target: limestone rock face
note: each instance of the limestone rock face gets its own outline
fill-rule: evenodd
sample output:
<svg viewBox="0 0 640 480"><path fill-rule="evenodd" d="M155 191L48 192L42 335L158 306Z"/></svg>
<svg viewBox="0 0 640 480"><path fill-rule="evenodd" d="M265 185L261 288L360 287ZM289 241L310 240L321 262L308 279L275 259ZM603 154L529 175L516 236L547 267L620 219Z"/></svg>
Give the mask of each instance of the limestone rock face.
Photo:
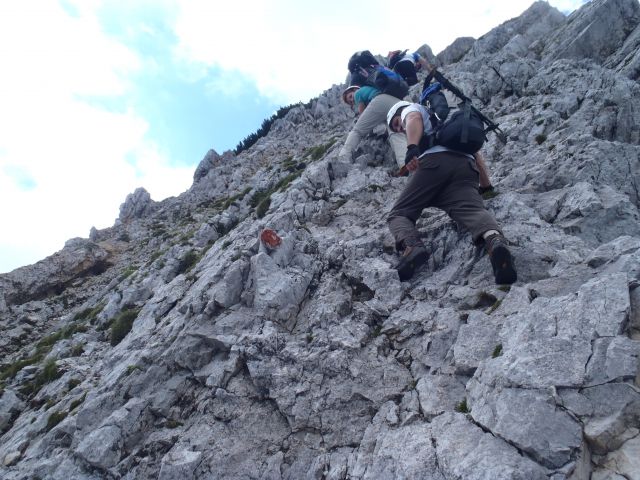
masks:
<svg viewBox="0 0 640 480"><path fill-rule="evenodd" d="M120 222L126 222L134 218L139 218L148 213L153 209L153 202L151 199L150 195L144 188L140 187L131 194L128 195L124 203L120 207L120 214L118 220Z"/></svg>
<svg viewBox="0 0 640 480"><path fill-rule="evenodd" d="M627 39L640 23L640 6L636 0L594 0L572 14L567 20L566 26L550 38L545 47L545 53L553 58L573 58L577 59L588 58L601 63L621 49L628 49L629 45L625 45Z"/></svg>
<svg viewBox="0 0 640 480"><path fill-rule="evenodd" d="M295 106L272 124L268 134L240 153L209 151L195 171L193 186L180 196L154 203L142 188L128 197L113 228L91 230L90 239L71 239L58 254L0 277L0 478L5 479L299 479L596 479L637 478L640 436L640 87L637 82L638 8L637 0L595 0L567 18L544 2L536 2L522 15L499 26L477 40L460 39L438 56L442 71L505 131L509 141L503 145L491 133L483 150L498 194L486 202L511 242L519 280L509 288L495 286L488 257L472 245L470 236L439 210L427 209L417 223L430 254L426 266L409 282L400 282L395 267L398 258L384 218L408 179L388 174L396 168L383 125L362 141L349 163L337 154L353 122L352 112L339 100L344 85L333 86L306 105ZM419 96L419 84L410 91L411 99ZM420 50L435 62L427 45Z"/></svg>

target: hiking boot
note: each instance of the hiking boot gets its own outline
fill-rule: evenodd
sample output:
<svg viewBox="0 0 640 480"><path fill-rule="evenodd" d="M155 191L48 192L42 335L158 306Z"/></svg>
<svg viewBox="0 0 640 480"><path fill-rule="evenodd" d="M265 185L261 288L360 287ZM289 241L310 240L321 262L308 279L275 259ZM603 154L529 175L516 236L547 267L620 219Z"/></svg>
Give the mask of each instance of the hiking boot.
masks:
<svg viewBox="0 0 640 480"><path fill-rule="evenodd" d="M517 279L517 275L512 257L507 245L506 239L501 234L494 234L485 239L485 247L490 259L495 279L495 283L509 285L514 283Z"/></svg>
<svg viewBox="0 0 640 480"><path fill-rule="evenodd" d="M403 281L409 280L420 267L426 263L428 256L425 246L419 239L407 239L402 242L404 246L404 250L401 256L401 258L396 268L398 272L400 280Z"/></svg>

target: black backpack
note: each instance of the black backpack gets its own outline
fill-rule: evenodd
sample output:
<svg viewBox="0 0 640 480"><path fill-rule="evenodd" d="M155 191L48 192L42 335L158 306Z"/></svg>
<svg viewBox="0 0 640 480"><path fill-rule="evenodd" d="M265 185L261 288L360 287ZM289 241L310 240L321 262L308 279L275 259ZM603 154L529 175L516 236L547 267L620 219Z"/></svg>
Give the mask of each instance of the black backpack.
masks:
<svg viewBox="0 0 640 480"><path fill-rule="evenodd" d="M435 145L439 145L468 154L474 154L481 149L486 140L484 124L483 120L467 99L458 104L458 109L449 117L450 108L438 82L426 87L423 92L420 103L428 108L433 129L433 133L429 135L423 135L419 146L422 152Z"/></svg>
<svg viewBox="0 0 640 480"><path fill-rule="evenodd" d="M376 86L371 83L371 79L370 77L372 69L380 63L378 61L369 50L363 50L363 51L359 51L353 54L349 60L348 65L348 69L351 75L350 81L350 85L364 86L367 85Z"/></svg>
<svg viewBox="0 0 640 480"><path fill-rule="evenodd" d="M392 69L394 69L395 65L402 59L404 58L408 49L406 49L403 51L397 50L389 53L393 54L388 60L388 67Z"/></svg>
<svg viewBox="0 0 640 480"><path fill-rule="evenodd" d="M348 69L352 74L358 72L359 69L362 68L366 69L374 65L379 65L379 62L371 52L367 50L363 50L354 53L350 58L348 62Z"/></svg>

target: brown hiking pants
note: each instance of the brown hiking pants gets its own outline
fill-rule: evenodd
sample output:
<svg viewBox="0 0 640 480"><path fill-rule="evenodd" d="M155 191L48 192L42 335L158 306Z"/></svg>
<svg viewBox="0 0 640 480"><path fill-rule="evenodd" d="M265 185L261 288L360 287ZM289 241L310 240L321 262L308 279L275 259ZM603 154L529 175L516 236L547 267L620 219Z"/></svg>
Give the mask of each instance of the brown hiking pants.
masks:
<svg viewBox="0 0 640 480"><path fill-rule="evenodd" d="M464 155L453 152L439 152L426 155L420 159L420 166L412 175L388 216L389 228L397 244L408 238L419 238L419 233L415 225L424 208L435 207L442 209L455 221L461 224L471 232L475 244L482 240L482 234L490 230L502 232L493 215L486 210L482 198L478 192L479 176L475 161Z"/></svg>

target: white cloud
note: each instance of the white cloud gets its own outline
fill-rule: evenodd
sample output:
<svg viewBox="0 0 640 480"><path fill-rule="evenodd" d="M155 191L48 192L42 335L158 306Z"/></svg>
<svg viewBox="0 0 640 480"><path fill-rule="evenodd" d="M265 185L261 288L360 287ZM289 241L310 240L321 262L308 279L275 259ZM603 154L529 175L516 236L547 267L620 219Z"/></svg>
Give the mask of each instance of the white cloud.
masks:
<svg viewBox="0 0 640 480"><path fill-rule="evenodd" d="M85 103L82 98L126 95L130 86L127 79L140 68L140 60L135 53L105 35L90 10L81 10L78 17L70 17L56 2L4 2L0 8L0 54L4 70L0 78L0 203L0 273L33 262L61 248L66 240L75 236L87 237L91 226L102 228L113 225L120 204L137 186L144 186L155 200L177 194L177 184L184 190L190 183L192 168L173 169L153 144L146 141L147 122L132 111L116 113Z"/></svg>
<svg viewBox="0 0 640 480"><path fill-rule="evenodd" d="M366 2L346 2L342 0L324 0L321 5L290 0L237 0L233 2L213 2L206 0L186 0L179 3L176 31L180 41L176 54L195 64L216 65L226 70L237 70L255 79L261 92L283 103L290 103L311 98L334 83L342 83L346 76L346 61L355 50L366 49L383 54L395 48L417 49L426 42L436 54L460 36L478 37L503 22L520 14L532 4L531 0L490 1L464 0L445 2L426 2L422 0L408 0L393 3L386 0L370 0ZM549 3L565 10L576 8L584 2L580 0L557 0Z"/></svg>

